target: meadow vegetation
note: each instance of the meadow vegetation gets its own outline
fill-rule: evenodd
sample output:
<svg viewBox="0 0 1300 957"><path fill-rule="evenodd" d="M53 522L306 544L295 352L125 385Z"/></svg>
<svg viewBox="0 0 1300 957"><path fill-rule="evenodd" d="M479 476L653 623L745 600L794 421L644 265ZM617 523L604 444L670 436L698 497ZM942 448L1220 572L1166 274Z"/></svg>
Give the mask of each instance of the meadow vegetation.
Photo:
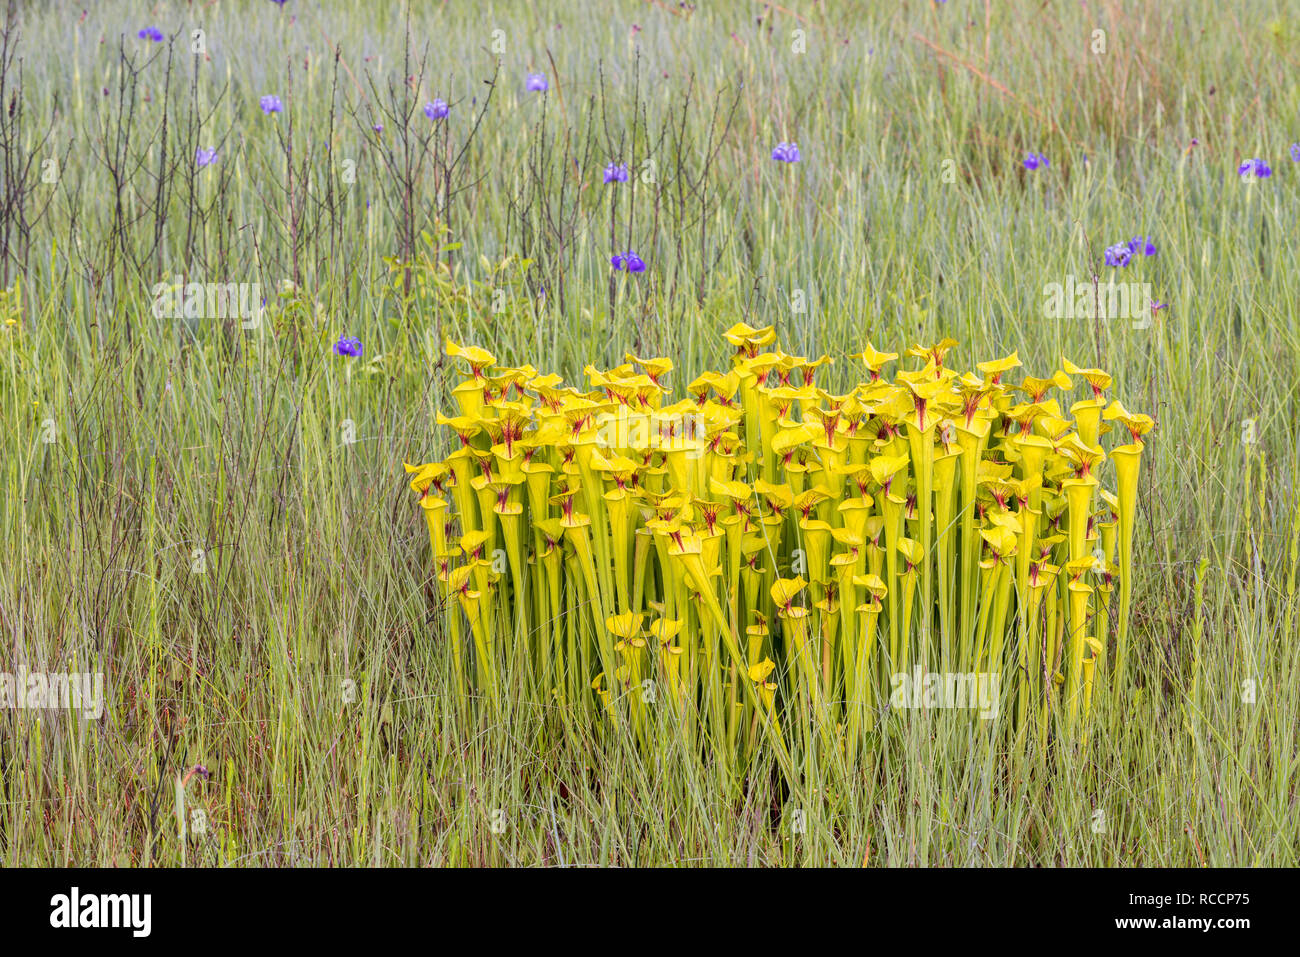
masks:
<svg viewBox="0 0 1300 957"><path fill-rule="evenodd" d="M1300 717L1300 275L1300 82L1298 4L1142 3L537 3L98 2L86 9L8 2L0 57L0 671L103 672L103 715L0 707L0 860L10 865L1295 865L1300 854L1296 730ZM721 334L738 323L774 328L788 353L831 357L816 384L839 395L865 378L864 347L896 352L951 337L954 369L1016 352L1026 375L1050 377L1066 360L1110 373L1113 395L1152 418L1138 488L1126 678L1092 695L1089 733L1023 752L963 710L881 710L855 759L810 762L787 774L769 750L744 773L683 733L671 708L645 709L635 724L568 719L554 699L532 693L525 661L503 652L491 699L461 694L427 527L403 467L453 453L455 433L435 427L465 369L445 353L448 339L586 386L583 368L614 369L627 355L672 357L674 397L705 370L728 368L734 350ZM1108 281L1142 283L1151 296L1125 318L1048 314L1045 287ZM797 144L798 162L772 158L778 144Z"/></svg>

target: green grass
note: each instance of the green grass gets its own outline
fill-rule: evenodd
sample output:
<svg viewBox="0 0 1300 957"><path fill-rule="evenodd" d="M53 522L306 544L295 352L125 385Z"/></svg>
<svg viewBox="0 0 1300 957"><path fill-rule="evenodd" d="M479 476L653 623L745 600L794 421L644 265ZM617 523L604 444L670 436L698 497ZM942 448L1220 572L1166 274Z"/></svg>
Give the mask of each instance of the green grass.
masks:
<svg viewBox="0 0 1300 957"><path fill-rule="evenodd" d="M1146 5L800 4L778 13L759 5L544 4L535 16L516 6L412 5L410 64L404 61L406 7L251 3L131 5L110 0L79 21L32 4L6 20L22 66L21 112L0 126L0 199L12 205L0 286L22 281L21 324L0 329L0 669L103 670L109 699L102 720L0 708L0 857L6 865L784 864L995 865L1296 865L1300 840L1294 731L1300 716L1296 569L1300 492L1299 167L1286 154L1300 134L1295 2L1258 3L1247 18L1208 0ZM1129 686L1097 698L1088 746L1024 767L993 746L964 713L893 713L857 771L813 769L796 797L768 778L727 787L709 756L687 752L667 725L655 754L606 729L565 736L548 704L527 700L508 665L503 710L460 715L435 619L426 534L401 466L440 454L432 416L447 404L442 334L580 381L584 364L615 365L626 350L673 357L675 386L725 361L721 330L738 320L775 325L787 351L836 357L826 388L857 380L849 353L955 336L960 366L1017 349L1028 373L1050 374L1063 356L1113 372L1115 396L1159 422L1144 455ZM1115 276L1148 283L1165 308L1151 325L1044 318L1043 285L1101 272L1102 249L1140 233L1160 249ZM178 274L201 281L261 283L273 309L262 324L154 318L151 287ZM403 76L414 76L412 131L435 129L418 108L441 94L453 111L430 145L402 141ZM207 814L207 834L177 838L174 779L196 763L211 773L188 782L188 804ZM599 172L610 159L655 160L655 181L604 188ZM404 285L383 259L421 252L423 230L442 248ZM649 263L646 275L609 284L608 255L632 247ZM179 34L169 75L166 48L134 36L149 24ZM328 350L341 333L362 338L366 356L349 363ZM1258 155L1272 164L1271 179L1241 182L1236 165ZM777 141L797 140L804 160L790 167L768 159ZM1047 153L1052 167L1029 174L1019 163L1028 149ZM214 144L218 164L194 173L193 149ZM192 27L203 28L211 61L187 53ZM528 70L549 75L546 97L523 91ZM286 112L264 117L257 96L282 94ZM16 60L5 70L5 103L19 80ZM1107 53L1091 53L1092 30L1106 31ZM58 179L42 183L43 161L56 157Z"/></svg>

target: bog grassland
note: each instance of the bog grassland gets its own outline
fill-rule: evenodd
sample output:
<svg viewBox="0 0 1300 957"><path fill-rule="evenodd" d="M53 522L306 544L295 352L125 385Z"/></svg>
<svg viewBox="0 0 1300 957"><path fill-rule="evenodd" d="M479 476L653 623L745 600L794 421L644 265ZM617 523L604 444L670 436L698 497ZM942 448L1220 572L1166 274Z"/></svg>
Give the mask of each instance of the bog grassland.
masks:
<svg viewBox="0 0 1300 957"><path fill-rule="evenodd" d="M789 3L183 3L7 4L0 67L0 669L13 692L0 710L0 856L4 864L197 865L1296 865L1300 589L1300 276L1300 94L1296 3ZM663 384L677 400L702 372L729 369L735 349L721 333L739 323L774 329L788 354L829 358L815 384L838 396L866 379L865 346L894 353L955 338L948 364L961 372L1015 352L1010 384L1073 364L1110 373L1108 396L1150 417L1134 516L1125 680L1096 683L1083 735L1050 732L1022 747L966 709L880 707L851 757L783 718L790 754L755 732L743 768L684 732L668 706L609 721L595 689L579 701L541 693L504 622L492 695L467 694L453 657L429 533L403 467L452 454L455 432L435 427L466 367L445 354L448 339L589 388L584 368L615 369L627 354L673 359ZM46 707L49 678L61 675L80 707ZM1063 408L1088 393L1077 375Z"/></svg>

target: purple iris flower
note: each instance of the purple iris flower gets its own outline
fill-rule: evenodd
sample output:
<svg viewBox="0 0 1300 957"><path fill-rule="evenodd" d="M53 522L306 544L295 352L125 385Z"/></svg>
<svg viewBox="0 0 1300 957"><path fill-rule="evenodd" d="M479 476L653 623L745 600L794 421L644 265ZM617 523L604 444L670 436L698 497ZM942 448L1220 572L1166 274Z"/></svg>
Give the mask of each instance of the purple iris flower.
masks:
<svg viewBox="0 0 1300 957"><path fill-rule="evenodd" d="M1050 167L1050 162L1044 154L1035 152L1028 152L1024 160L1023 164L1026 169L1032 171L1042 168L1046 168Z"/></svg>
<svg viewBox="0 0 1300 957"><path fill-rule="evenodd" d="M1239 166L1238 170L1238 174L1242 176L1253 176L1261 179L1271 177L1272 170L1263 159L1254 158L1246 161Z"/></svg>
<svg viewBox="0 0 1300 957"><path fill-rule="evenodd" d="M196 167L203 168L212 164L217 160L217 151L214 149L206 149L201 147L196 150L195 159Z"/></svg>
<svg viewBox="0 0 1300 957"><path fill-rule="evenodd" d="M358 338L354 337L341 336L337 342L333 345L333 351L340 356L351 357L360 357L363 351L363 347L361 342Z"/></svg>
<svg viewBox="0 0 1300 957"><path fill-rule="evenodd" d="M1289 149L1290 156L1293 162L1300 162L1300 142L1292 143Z"/></svg>
<svg viewBox="0 0 1300 957"><path fill-rule="evenodd" d="M525 86L526 90L536 92L544 92L549 89L549 85L545 76L540 73L531 73L527 75Z"/></svg>
<svg viewBox="0 0 1300 957"><path fill-rule="evenodd" d="M795 163L801 161L801 155L797 144L792 142L790 143L780 142L772 151L772 159L777 161L789 163Z"/></svg>
<svg viewBox="0 0 1300 957"><path fill-rule="evenodd" d="M1123 268L1127 266L1132 258L1132 253L1127 244L1120 243L1106 248L1105 253L1105 262L1107 266Z"/></svg>
<svg viewBox="0 0 1300 957"><path fill-rule="evenodd" d="M627 164L619 164L611 163L604 169L604 183L627 182L629 178L629 170Z"/></svg>
<svg viewBox="0 0 1300 957"><path fill-rule="evenodd" d="M1135 256L1140 250L1143 255L1148 257L1156 255L1157 250L1149 237L1134 237L1127 245L1130 252Z"/></svg>
<svg viewBox="0 0 1300 957"><path fill-rule="evenodd" d="M265 114L269 115L283 111L283 103L278 95L269 94L260 97L259 102L260 107Z"/></svg>
<svg viewBox="0 0 1300 957"><path fill-rule="evenodd" d="M449 114L449 107L446 101L441 98L437 98L425 104L424 113L429 119L434 121L446 118Z"/></svg>
<svg viewBox="0 0 1300 957"><path fill-rule="evenodd" d="M616 254L611 257L611 263L615 270L626 270L635 273L639 273L645 270L646 266L643 260L634 252L629 250L623 254Z"/></svg>
<svg viewBox="0 0 1300 957"><path fill-rule="evenodd" d="M156 27L149 27L140 30L137 35L139 39L147 39L153 42L162 42L164 39L164 35L161 30Z"/></svg>
<svg viewBox="0 0 1300 957"><path fill-rule="evenodd" d="M1156 256L1157 248L1149 237L1135 237L1127 242L1114 244L1106 249L1104 254L1106 265L1120 268L1127 267L1139 254L1146 257Z"/></svg>

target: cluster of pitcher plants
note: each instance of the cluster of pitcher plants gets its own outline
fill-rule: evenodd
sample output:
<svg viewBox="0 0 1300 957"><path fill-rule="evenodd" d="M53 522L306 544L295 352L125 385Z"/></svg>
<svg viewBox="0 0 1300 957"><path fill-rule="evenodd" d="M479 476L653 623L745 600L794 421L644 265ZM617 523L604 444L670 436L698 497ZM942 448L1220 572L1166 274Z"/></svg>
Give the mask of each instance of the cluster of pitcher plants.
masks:
<svg viewBox="0 0 1300 957"><path fill-rule="evenodd" d="M484 349L446 344L465 374L453 391L456 415L437 417L454 449L440 461L407 466L427 524L447 640L461 698L498 706L509 680L570 719L627 728L643 740L665 719L731 766L746 766L765 744L789 772L793 745L854 760L889 709L899 675L997 675L999 724L1021 744L1046 741L1052 727L1083 735L1096 681L1124 682L1139 468L1150 419L1107 397L1110 375L1066 361L1047 379L1019 375L1016 354L982 363L963 375L945 364L954 340L909 348L892 379L885 372L900 356L871 348L853 356L862 381L840 395L817 385L832 359L788 356L775 345L775 331L741 324L723 334L735 351L729 371L700 374L675 400L666 384L672 360L631 356L609 372L586 367L589 389L574 388L531 367L503 367Z"/></svg>

